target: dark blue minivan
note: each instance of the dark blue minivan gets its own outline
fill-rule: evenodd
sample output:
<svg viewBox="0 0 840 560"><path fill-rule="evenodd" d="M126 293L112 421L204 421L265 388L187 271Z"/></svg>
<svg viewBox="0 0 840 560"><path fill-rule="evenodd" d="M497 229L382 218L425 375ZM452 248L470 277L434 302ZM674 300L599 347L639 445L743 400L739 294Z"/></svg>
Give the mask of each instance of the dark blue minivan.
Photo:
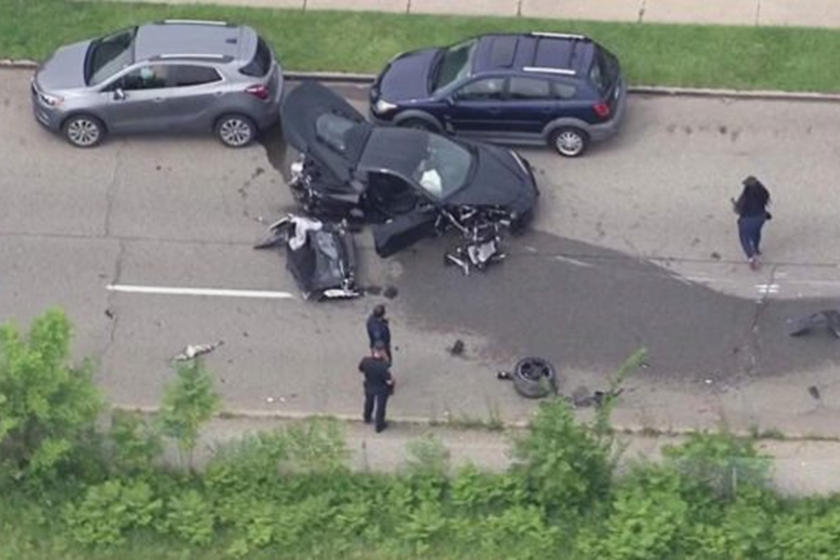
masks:
<svg viewBox="0 0 840 560"><path fill-rule="evenodd" d="M524 34L485 34L445 48L428 48L400 54L392 59L377 78L370 92L370 113L378 123L420 128L471 137L486 141L517 144L549 144L563 156L574 157L583 153L591 141L603 140L615 134L623 118L626 104L626 87L617 58L600 44L582 35L532 32Z"/></svg>

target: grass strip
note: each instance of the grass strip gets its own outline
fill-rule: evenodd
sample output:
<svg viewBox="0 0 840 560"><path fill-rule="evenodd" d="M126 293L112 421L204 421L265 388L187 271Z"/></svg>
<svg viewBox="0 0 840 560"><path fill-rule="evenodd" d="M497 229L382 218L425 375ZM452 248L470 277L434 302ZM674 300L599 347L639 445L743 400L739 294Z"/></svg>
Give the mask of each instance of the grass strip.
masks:
<svg viewBox="0 0 840 560"><path fill-rule="evenodd" d="M57 46L110 32L115 29L162 18L182 18L228 20L252 25L273 44L284 67L289 70L316 71L377 72L395 53L424 46L449 44L466 37L490 31L519 31L536 30L586 33L601 42L619 56L630 84L793 91L840 92L840 30L780 27L755 27L621 23L509 17L474 17L339 11L310 11L233 6L51 0L0 0L0 57L43 59Z"/></svg>

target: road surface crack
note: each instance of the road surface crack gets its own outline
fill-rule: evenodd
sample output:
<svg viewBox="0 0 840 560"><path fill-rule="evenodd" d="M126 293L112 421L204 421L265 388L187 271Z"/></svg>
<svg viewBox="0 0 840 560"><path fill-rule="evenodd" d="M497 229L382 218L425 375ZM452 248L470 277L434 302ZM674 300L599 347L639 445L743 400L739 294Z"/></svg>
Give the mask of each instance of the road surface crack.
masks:
<svg viewBox="0 0 840 560"><path fill-rule="evenodd" d="M102 358L105 356L114 342L119 321L119 316L114 309L114 299L117 293L113 291L108 291L108 295L106 301L106 309L105 313L111 323L109 333L109 340L102 352ZM124 241L119 240L119 250L115 264L113 278L111 284L115 285L119 284L122 272L123 260L124 262L126 245Z"/></svg>
<svg viewBox="0 0 840 560"><path fill-rule="evenodd" d="M118 171L120 167L122 150L118 146L115 156L110 178L106 190L106 206L104 226L104 237L111 237L111 224L113 207L114 203L116 186L118 175Z"/></svg>
<svg viewBox="0 0 840 560"><path fill-rule="evenodd" d="M760 335L760 322L770 304L771 290L764 290L756 304L752 320L749 326L748 339L745 349L745 355L748 362L745 368L746 374L751 374L756 370L761 352ZM777 265L773 265L770 270L769 278L766 285L771 287L774 283Z"/></svg>

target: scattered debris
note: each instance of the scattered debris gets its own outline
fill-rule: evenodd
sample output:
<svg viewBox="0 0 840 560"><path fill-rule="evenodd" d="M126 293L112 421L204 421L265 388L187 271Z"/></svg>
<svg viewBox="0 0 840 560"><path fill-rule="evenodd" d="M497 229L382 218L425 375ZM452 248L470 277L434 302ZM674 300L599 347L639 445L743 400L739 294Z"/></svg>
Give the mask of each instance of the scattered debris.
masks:
<svg viewBox="0 0 840 560"><path fill-rule="evenodd" d="M453 345L449 350L450 354L455 355L460 355L463 353L465 346L464 342L460 339L456 339Z"/></svg>
<svg viewBox="0 0 840 560"><path fill-rule="evenodd" d="M717 252L712 252L710 255L711 258L715 260L721 260L721 255Z"/></svg>
<svg viewBox="0 0 840 560"><path fill-rule="evenodd" d="M173 358L174 361L184 361L189 360L201 355L209 353L225 343L221 340L213 344L208 344L190 345L186 346L182 352Z"/></svg>
<svg viewBox="0 0 840 560"><path fill-rule="evenodd" d="M389 299L394 299L398 294L398 289L393 286L389 286L385 288L383 292L383 296Z"/></svg>
<svg viewBox="0 0 840 560"><path fill-rule="evenodd" d="M103 313L110 319L114 319L115 315L113 311L109 308L106 308L105 312Z"/></svg>
<svg viewBox="0 0 840 560"><path fill-rule="evenodd" d="M840 311L836 309L829 309L818 312L797 320L788 319L789 331L789 336L797 336L810 333L814 328L821 327L826 327L835 337L840 338Z"/></svg>
<svg viewBox="0 0 840 560"><path fill-rule="evenodd" d="M266 403L272 403L276 402L285 403L286 401L297 397L297 393L291 393L287 395L274 396L270 396L266 398Z"/></svg>
<svg viewBox="0 0 840 560"><path fill-rule="evenodd" d="M460 230L464 238L463 242L450 252L444 254L444 264L453 264L459 266L465 276L469 276L471 268L483 271L488 264L502 261L506 256L501 250L500 222L480 221L475 223L469 228L461 226L458 222L451 218L456 228Z"/></svg>
<svg viewBox="0 0 840 560"><path fill-rule="evenodd" d="M374 295L378 295L382 293L382 287L377 285L372 285L364 288L364 292L368 294Z"/></svg>
<svg viewBox="0 0 840 560"><path fill-rule="evenodd" d="M510 372L502 371L501 370L497 372L497 379L502 380L508 380L512 379L511 373Z"/></svg>
<svg viewBox="0 0 840 560"><path fill-rule="evenodd" d="M814 399L819 400L821 399L820 393L818 387L817 387L813 385L808 388L809 395L810 394Z"/></svg>

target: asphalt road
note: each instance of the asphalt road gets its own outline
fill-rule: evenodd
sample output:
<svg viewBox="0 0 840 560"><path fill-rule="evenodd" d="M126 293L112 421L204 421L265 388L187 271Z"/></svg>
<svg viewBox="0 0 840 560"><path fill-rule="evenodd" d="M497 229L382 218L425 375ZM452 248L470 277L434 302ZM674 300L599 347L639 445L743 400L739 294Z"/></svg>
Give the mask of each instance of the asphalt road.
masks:
<svg viewBox="0 0 840 560"><path fill-rule="evenodd" d="M834 181L840 172L839 114L835 103L750 101L632 96L623 133L577 160L563 159L546 150L522 150L537 168L542 195L533 231L509 240L509 260L483 274L466 277L441 262L448 239L429 240L388 260L375 257L367 231L360 234L363 285L398 288L394 300L375 294L353 301L321 303L302 302L278 252L251 250L267 223L294 206L282 175L287 164L286 148L277 132L243 151L225 149L211 136L113 138L94 150L76 150L38 126L30 114L27 71L1 70L0 89L0 318L24 325L50 305L65 307L76 327L75 354L97 359L97 375L112 403L154 405L172 372L169 360L187 344L225 342L206 358L230 409L358 414L360 386L355 366L366 347L363 319L375 303L385 302L392 317L398 389L390 413L406 417L524 418L534 407L494 375L524 355L543 355L559 365L568 392L580 383L598 389L626 356L641 345L649 349L648 366L636 374L617 414L628 425L705 426L720 421L817 433L831 417L840 345L822 332L799 340L787 337L784 320L836 305L840 289L840 225ZM758 175L772 191L774 219L765 229L765 267L754 273L742 261L729 200L746 174ZM156 295L108 291L108 285L291 293L291 298L241 297L224 291L213 295ZM446 350L458 337L466 342L466 354L454 358ZM362 87L338 87L355 102L365 99ZM805 388L813 383L821 388L822 402L813 403Z"/></svg>

